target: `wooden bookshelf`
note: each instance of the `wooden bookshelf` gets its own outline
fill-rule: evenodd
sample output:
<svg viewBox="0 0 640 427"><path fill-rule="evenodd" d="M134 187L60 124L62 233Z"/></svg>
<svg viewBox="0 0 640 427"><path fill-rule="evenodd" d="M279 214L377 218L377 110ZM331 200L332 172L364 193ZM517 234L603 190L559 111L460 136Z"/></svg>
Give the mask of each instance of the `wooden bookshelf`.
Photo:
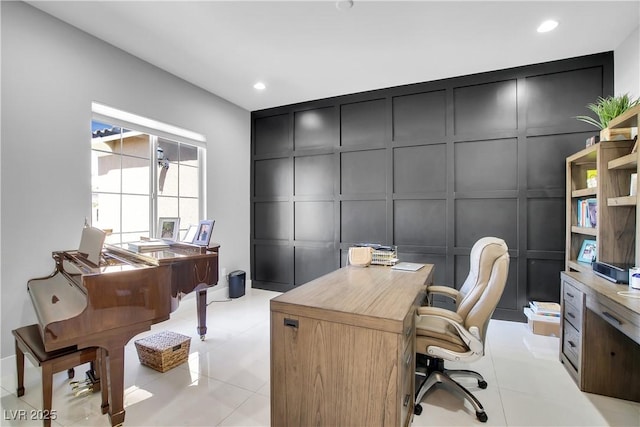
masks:
<svg viewBox="0 0 640 427"><path fill-rule="evenodd" d="M566 158L566 191L566 239L565 262L566 270L583 271L592 269L590 264L576 261L585 240L595 240L597 244L597 260L614 263L637 263L635 247L637 243L635 237L636 212L637 196L629 196L629 186L632 173L637 172L637 153L630 153L635 141L623 140L625 141L605 141L588 147ZM579 201L586 198L595 198L597 202L596 227L578 227L578 207ZM597 188L587 188L587 170L597 170Z"/></svg>

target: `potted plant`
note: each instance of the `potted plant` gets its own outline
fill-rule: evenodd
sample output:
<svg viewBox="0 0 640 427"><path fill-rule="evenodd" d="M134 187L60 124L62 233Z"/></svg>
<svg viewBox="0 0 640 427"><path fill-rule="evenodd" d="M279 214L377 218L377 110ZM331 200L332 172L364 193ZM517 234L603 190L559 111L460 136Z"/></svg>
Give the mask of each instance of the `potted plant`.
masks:
<svg viewBox="0 0 640 427"><path fill-rule="evenodd" d="M608 129L609 122L616 117L633 107L639 104L640 99L631 99L628 94L617 96L599 97L596 103L587 104L587 108L595 113L598 119L588 116L576 116L576 119L590 124L601 129L600 140L621 139L631 139L631 129Z"/></svg>

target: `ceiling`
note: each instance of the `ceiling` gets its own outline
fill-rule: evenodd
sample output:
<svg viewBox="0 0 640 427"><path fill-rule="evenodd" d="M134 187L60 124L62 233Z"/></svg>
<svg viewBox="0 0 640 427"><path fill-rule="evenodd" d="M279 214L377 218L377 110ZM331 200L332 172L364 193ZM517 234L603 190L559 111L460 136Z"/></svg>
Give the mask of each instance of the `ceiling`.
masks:
<svg viewBox="0 0 640 427"><path fill-rule="evenodd" d="M310 1L27 1L31 5L185 80L251 111L332 96L458 76L614 50L637 28L640 22L640 1L466 1L355 1L352 8L342 8L346 1ZM558 29L548 33L536 33L536 27L550 17L560 22ZM268 86L262 92L252 88L258 80Z"/></svg>

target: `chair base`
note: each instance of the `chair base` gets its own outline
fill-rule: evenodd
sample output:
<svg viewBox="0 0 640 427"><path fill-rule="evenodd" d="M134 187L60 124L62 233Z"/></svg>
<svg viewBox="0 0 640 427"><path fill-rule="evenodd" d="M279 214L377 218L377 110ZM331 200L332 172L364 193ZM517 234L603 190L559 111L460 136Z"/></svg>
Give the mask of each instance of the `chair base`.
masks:
<svg viewBox="0 0 640 427"><path fill-rule="evenodd" d="M422 411L422 407L420 403L428 391L437 384L443 384L446 388L459 394L471 404L475 410L477 419L482 422L486 422L488 417L480 401L470 392L460 384L451 378L453 376L469 376L475 378L478 382L478 386L482 389L486 388L487 384L482 375L474 371L466 370L449 370L444 368L444 361L441 359L418 354L417 361L417 367L422 367L426 372L416 372L417 375L425 377L417 391L414 408L414 413L419 416ZM420 383L416 380L416 384Z"/></svg>

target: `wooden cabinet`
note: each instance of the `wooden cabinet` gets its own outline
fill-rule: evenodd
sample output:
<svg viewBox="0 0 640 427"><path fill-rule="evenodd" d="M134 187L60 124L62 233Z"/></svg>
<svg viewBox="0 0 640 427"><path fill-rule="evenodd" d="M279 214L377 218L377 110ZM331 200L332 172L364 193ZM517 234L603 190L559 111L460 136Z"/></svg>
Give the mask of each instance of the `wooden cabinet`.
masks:
<svg viewBox="0 0 640 427"><path fill-rule="evenodd" d="M640 402L640 363L640 299L626 297L618 293L628 291L628 285L616 285L597 276L592 272L562 272L561 276L562 288L562 334L560 342L560 360L582 391Z"/></svg>
<svg viewBox="0 0 640 427"><path fill-rule="evenodd" d="M412 419L414 403L415 343L415 324L416 308L424 301L426 285L432 282L433 267L428 265L416 272L403 272L380 266L361 268L351 266L345 267L292 290L271 300L271 426L323 425L345 425L408 426Z"/></svg>

